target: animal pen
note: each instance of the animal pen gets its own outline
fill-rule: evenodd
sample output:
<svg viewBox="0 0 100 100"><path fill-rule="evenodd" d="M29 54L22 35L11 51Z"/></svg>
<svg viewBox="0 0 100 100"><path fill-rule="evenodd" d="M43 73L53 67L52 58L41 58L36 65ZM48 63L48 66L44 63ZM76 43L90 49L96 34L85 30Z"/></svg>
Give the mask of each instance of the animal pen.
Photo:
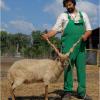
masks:
<svg viewBox="0 0 100 100"><path fill-rule="evenodd" d="M88 49L87 50L87 65L86 69L87 77L87 93L92 96L93 100L99 100L99 91L100 93L99 88L100 90L99 84L100 86L99 79L100 81L99 76L100 59L100 50ZM44 95L45 93L43 83L39 82L41 83L36 82L38 83L27 84L23 84L21 85L15 90L16 100L44 100ZM7 74L8 70L12 64L16 61L20 59L24 59L23 58L13 57L14 58L10 57L1 57L1 73L0 77L1 79L0 83L1 87L1 91L0 95L1 99L0 100L9 100L7 99L11 100L10 94L8 90L9 86L7 79ZM49 86L49 90L48 94L49 96L49 100L61 100L61 96L63 95L63 72L62 74L56 83L51 83ZM77 77L75 69L76 71L75 67L73 72L74 80L74 90L76 90L77 86ZM73 95L72 100L79 100L74 96L76 95ZM91 58L92 57L94 58Z"/></svg>

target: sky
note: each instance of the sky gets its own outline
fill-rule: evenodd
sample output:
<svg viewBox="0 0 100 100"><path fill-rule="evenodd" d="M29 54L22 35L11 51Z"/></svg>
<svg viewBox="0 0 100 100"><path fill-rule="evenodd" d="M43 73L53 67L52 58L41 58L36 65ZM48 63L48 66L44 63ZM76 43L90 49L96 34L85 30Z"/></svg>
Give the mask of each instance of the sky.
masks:
<svg viewBox="0 0 100 100"><path fill-rule="evenodd" d="M56 22L56 20L60 13L62 13L67 10L63 7L62 1L64 0L0 0L0 6L1 12L0 17L1 21L0 26L0 30L3 30L12 33L12 34L20 32L26 34L31 34L32 31L39 30L44 31L46 29L50 30L53 27ZM100 27L99 23L100 13L100 1L98 0L76 0L77 2L77 6L76 4L77 9L78 9L87 13L88 17L89 17L92 28L93 29Z"/></svg>

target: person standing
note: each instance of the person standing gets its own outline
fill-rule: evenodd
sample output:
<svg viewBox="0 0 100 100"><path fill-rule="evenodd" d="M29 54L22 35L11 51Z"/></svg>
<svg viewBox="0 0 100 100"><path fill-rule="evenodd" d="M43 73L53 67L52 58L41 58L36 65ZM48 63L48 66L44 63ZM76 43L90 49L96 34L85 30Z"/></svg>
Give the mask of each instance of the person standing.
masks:
<svg viewBox="0 0 100 100"><path fill-rule="evenodd" d="M61 50L63 54L67 53L73 45L81 36L82 38L82 40L77 46L74 50L73 53L71 53L70 57L71 65L68 66L68 69L65 69L64 72L64 94L65 94L62 99L63 100L70 100L73 92L73 72L72 70L74 65L76 66L77 74L78 85L77 90L77 94L78 98L85 100L92 100L92 98L86 94L86 53L85 49L86 45L86 41L91 34L91 26L89 20L89 19L86 13L78 10L76 8L76 1L74 0L63 0L63 6L68 10L63 13L60 14L55 25L53 27L47 34L42 35L43 38L46 39L47 39L53 36L58 32L62 32L63 31L61 38Z"/></svg>

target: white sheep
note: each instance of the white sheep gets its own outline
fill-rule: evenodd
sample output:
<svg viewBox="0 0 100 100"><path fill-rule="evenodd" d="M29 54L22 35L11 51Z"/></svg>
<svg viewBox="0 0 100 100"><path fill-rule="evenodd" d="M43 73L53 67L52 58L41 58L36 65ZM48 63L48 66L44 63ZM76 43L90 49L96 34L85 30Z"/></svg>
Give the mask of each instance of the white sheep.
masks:
<svg viewBox="0 0 100 100"><path fill-rule="evenodd" d="M8 72L7 77L9 81L9 82L11 85L11 89L12 99L15 100L15 97L13 92L15 88L23 83L28 82L26 83L30 82L28 83L32 82L36 82L40 81L44 82L45 88L45 100L48 100L48 84L52 82L55 82L59 77L63 71L63 66L61 60L57 60L45 59L24 59L22 60L16 61L11 67Z"/></svg>

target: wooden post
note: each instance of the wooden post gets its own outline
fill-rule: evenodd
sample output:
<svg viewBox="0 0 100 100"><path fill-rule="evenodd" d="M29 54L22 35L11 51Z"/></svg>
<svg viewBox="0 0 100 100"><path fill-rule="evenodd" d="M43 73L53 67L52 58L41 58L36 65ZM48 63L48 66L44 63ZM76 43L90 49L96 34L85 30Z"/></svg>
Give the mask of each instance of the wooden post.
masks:
<svg viewBox="0 0 100 100"><path fill-rule="evenodd" d="M100 50L97 50L97 66L100 67Z"/></svg>

